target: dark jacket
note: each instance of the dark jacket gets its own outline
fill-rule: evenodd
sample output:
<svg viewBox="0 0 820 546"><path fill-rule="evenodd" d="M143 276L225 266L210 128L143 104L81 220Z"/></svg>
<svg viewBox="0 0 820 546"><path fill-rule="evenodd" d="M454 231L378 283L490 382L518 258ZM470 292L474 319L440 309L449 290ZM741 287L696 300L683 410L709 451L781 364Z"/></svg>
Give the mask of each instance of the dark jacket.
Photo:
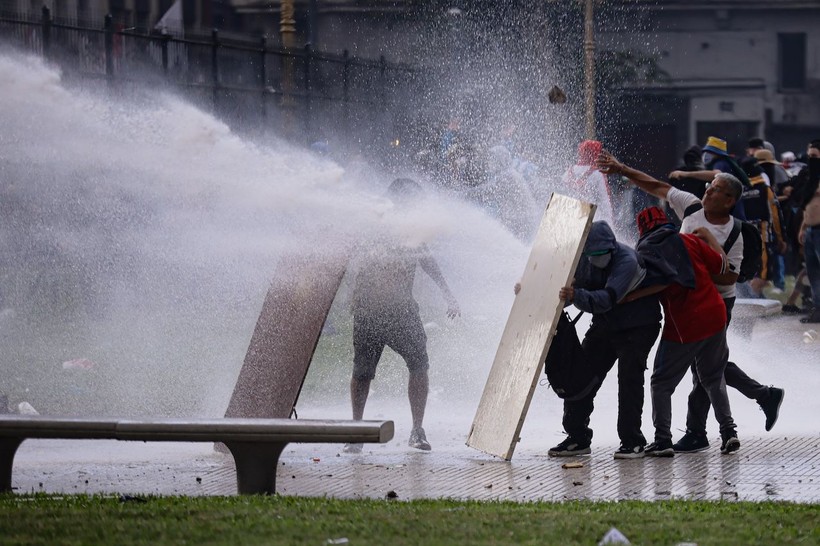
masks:
<svg viewBox="0 0 820 546"><path fill-rule="evenodd" d="M695 275L689 254L676 229L672 225L659 228L643 235L635 247L647 270L647 274L641 286L646 287L657 285L675 283L689 289L695 289Z"/></svg>
<svg viewBox="0 0 820 546"><path fill-rule="evenodd" d="M624 330L636 327L659 323L661 319L660 308L657 297L648 297L624 304L618 304L641 278L643 267L637 254L632 248L617 242L614 233L606 222L601 221L593 223L580 261L575 273L575 295L572 303L579 309L593 314L593 323L605 322L611 330ZM610 250L613 256L606 268L598 268L591 265L587 253Z"/></svg>

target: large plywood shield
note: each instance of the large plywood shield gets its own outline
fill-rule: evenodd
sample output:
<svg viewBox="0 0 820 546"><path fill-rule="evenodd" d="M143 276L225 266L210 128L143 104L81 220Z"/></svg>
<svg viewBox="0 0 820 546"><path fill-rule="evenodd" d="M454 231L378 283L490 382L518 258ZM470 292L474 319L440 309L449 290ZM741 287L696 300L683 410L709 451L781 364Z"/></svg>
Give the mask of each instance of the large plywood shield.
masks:
<svg viewBox="0 0 820 546"><path fill-rule="evenodd" d="M290 255L283 258L278 265L274 281L268 291L225 416L229 417L286 418L290 417L300 392L324 324L347 267L349 255L340 252L336 255Z"/></svg>
<svg viewBox="0 0 820 546"><path fill-rule="evenodd" d="M553 194L541 222L524 272L520 282L521 288L515 299L506 325L467 440L467 445L506 460L511 459L563 307L559 294L560 287L569 285L572 279L592 222L595 206L561 195Z"/></svg>

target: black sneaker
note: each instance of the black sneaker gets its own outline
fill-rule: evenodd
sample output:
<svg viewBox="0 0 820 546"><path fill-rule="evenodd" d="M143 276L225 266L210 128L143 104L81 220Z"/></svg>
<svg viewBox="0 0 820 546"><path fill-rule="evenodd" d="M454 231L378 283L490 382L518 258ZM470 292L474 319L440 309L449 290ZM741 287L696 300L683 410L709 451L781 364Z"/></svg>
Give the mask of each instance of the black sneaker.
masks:
<svg viewBox="0 0 820 546"><path fill-rule="evenodd" d="M722 441L721 449L721 453L728 454L738 450L741 444L734 429L721 433Z"/></svg>
<svg viewBox="0 0 820 546"><path fill-rule="evenodd" d="M662 442L654 442L645 447L645 455L649 457L673 457L675 452L673 445L670 439Z"/></svg>
<svg viewBox="0 0 820 546"><path fill-rule="evenodd" d="M708 449L710 444L705 434L692 432L687 430L687 431L681 439L673 445L673 448L676 453L693 453L702 451Z"/></svg>
<svg viewBox="0 0 820 546"><path fill-rule="evenodd" d="M784 394L784 389L773 387L769 387L769 397L763 402L759 402L759 405L763 412L766 418L765 425L765 430L770 431L778 419L780 406L783 400Z"/></svg>
<svg viewBox="0 0 820 546"><path fill-rule="evenodd" d="M816 323L820 323L820 311L815 309L808 317L800 318L800 322L805 324Z"/></svg>
<svg viewBox="0 0 820 546"><path fill-rule="evenodd" d="M806 314L806 310L795 305L791 304L784 304L782 307L782 313L792 315L802 314Z"/></svg>
<svg viewBox="0 0 820 546"><path fill-rule="evenodd" d="M548 451L548 455L552 457L565 457L590 454L591 452L590 446L591 444L589 441L581 442L571 437L568 437L562 442Z"/></svg>
<svg viewBox="0 0 820 546"><path fill-rule="evenodd" d="M632 459L643 458L645 455L644 446L640 445L632 447L621 445L619 449L614 453L614 459Z"/></svg>

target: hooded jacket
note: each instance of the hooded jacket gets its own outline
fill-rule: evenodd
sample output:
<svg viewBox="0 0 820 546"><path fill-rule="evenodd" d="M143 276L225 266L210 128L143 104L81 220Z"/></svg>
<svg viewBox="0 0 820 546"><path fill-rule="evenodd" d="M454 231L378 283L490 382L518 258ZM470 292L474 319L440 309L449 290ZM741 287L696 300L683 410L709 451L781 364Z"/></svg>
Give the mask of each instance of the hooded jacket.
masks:
<svg viewBox="0 0 820 546"><path fill-rule="evenodd" d="M689 254L678 233L671 225L666 225L642 234L636 246L636 250L647 270L647 274L641 286L646 287L658 284L669 284L676 283L687 289L695 289L695 275Z"/></svg>
<svg viewBox="0 0 820 546"><path fill-rule="evenodd" d="M605 221L593 222L583 253L575 274L575 293L572 303L579 309L593 314L593 323L604 321L612 330L622 330L657 323L661 320L660 308L657 298L653 296L642 298L633 302L618 304L628 293L639 285L645 274L645 270L637 253L632 248L617 242L613 231ZM613 255L605 268L593 267L587 255L606 250Z"/></svg>

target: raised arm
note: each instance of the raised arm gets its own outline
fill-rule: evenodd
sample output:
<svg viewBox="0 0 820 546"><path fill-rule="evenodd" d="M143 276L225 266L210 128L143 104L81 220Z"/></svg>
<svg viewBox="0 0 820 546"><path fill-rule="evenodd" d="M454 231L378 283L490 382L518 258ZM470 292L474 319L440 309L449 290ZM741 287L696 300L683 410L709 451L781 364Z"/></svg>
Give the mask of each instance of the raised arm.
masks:
<svg viewBox="0 0 820 546"><path fill-rule="evenodd" d="M693 178L707 182L711 182L716 174L718 174L722 171L715 170L687 171L676 170L670 173L669 178L673 180L679 178Z"/></svg>
<svg viewBox="0 0 820 546"><path fill-rule="evenodd" d="M665 182L656 179L645 173L621 163L607 152L603 151L599 156L596 165L598 169L607 174L620 174L626 177L640 189L645 192L661 199L665 199L669 190L672 186Z"/></svg>
<svg viewBox="0 0 820 546"><path fill-rule="evenodd" d="M639 299L645 297L659 293L666 289L670 285L666 284L658 284L634 290L626 295L619 303L628 303Z"/></svg>

